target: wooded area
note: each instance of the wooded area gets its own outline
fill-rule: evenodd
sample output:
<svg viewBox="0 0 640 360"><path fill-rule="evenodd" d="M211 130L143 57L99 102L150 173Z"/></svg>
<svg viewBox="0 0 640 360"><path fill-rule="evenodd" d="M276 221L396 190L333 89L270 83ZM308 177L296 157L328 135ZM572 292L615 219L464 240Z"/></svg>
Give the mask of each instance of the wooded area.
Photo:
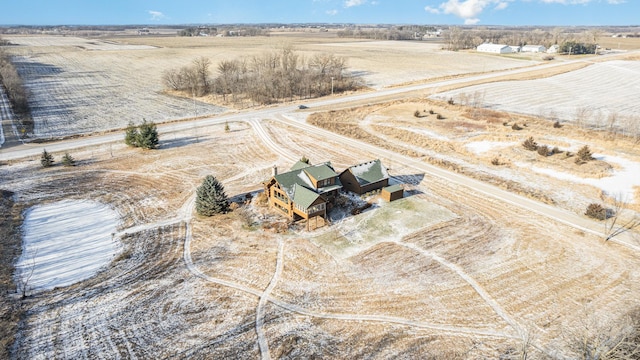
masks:
<svg viewBox="0 0 640 360"><path fill-rule="evenodd" d="M237 102L249 100L254 104L269 104L288 100L313 98L356 89L358 85L354 78L347 71L347 59L329 54L317 54L307 59L287 46L277 51L268 52L258 56L229 60L224 60L217 64L217 76L211 77L211 61L204 57L197 58L190 65L177 69L171 69L163 73L163 83L167 89L184 92L187 96L201 96L214 94L222 97L224 102Z"/></svg>

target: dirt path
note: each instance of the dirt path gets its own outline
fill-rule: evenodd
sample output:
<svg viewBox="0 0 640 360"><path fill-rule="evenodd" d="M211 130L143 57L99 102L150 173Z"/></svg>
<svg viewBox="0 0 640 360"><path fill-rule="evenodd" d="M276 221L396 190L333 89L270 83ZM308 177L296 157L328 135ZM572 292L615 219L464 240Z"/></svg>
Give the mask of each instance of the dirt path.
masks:
<svg viewBox="0 0 640 360"><path fill-rule="evenodd" d="M280 300L269 295L277 283L283 268L283 242L279 242L276 264L276 269L270 283L265 290L261 291L239 283L210 276L201 271L194 262L191 253L193 238L191 222L195 196L184 206L183 220L186 225L183 258L189 271L196 276L208 282L238 290L254 296L259 299L258 303L255 326L258 336L258 341L263 359L270 358L267 340L263 330L264 324L264 306L269 302L281 308L297 314L318 318L351 321L375 322L400 325L423 329L430 329L456 335L471 335L500 338L519 339L519 336L500 332L486 331L470 328L434 324L391 316L369 315L342 313L316 312L297 305ZM252 122L252 126L261 139L274 152L278 147L258 122ZM185 211L190 207L191 211Z"/></svg>
<svg viewBox="0 0 640 360"><path fill-rule="evenodd" d="M265 306L273 289L277 284L282 273L283 263L284 241L283 239L279 239L278 244L278 251L276 265L276 269L268 286L260 297L260 298L256 312L256 331L262 359L265 360L271 359L268 342L264 332Z"/></svg>
<svg viewBox="0 0 640 360"><path fill-rule="evenodd" d="M426 257L431 258L454 272L469 284L488 305L520 335L524 334L522 328L517 321L511 317L483 287L471 276L458 266L437 255L412 244L397 241L396 244L400 246L406 247L412 250L420 253Z"/></svg>
<svg viewBox="0 0 640 360"><path fill-rule="evenodd" d="M278 116L273 119L286 125L296 127L305 132L321 137L330 138L334 141L343 143L347 146L368 151L380 158L392 158L397 162L404 164L407 168L411 168L448 181L452 183L464 186L474 191L495 199L520 207L541 216L552 219L560 223L574 227L578 230L598 236L602 236L602 225L584 217L560 208L545 204L508 191L487 183L429 164L418 159L406 156L362 141L356 140L283 116ZM626 233L608 241L628 248L640 254L640 246L635 245L632 238Z"/></svg>

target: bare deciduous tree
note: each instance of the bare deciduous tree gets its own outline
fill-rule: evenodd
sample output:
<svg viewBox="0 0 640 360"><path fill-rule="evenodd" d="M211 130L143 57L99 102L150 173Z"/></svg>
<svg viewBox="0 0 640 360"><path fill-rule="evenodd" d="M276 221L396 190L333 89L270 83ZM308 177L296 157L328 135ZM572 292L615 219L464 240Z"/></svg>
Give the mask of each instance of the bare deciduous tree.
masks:
<svg viewBox="0 0 640 360"><path fill-rule="evenodd" d="M585 314L577 326L571 329L567 329L564 335L569 349L571 351L570 358L576 359L593 360L627 360L638 359L640 355L640 319L638 313L638 309L634 309L621 318L604 320L597 317L593 312L585 310Z"/></svg>
<svg viewBox="0 0 640 360"><path fill-rule="evenodd" d="M199 57L193 61L193 70L196 74L197 86L197 93L199 97L209 92L210 88L209 83L209 69L212 62L207 58L203 57Z"/></svg>
<svg viewBox="0 0 640 360"><path fill-rule="evenodd" d="M36 265L36 259L35 261L37 255L38 249L36 248L31 258L31 262L28 268L19 275L17 279L17 290L21 295L22 299L23 298L27 297L27 293L31 288L29 284L33 276Z"/></svg>
<svg viewBox="0 0 640 360"><path fill-rule="evenodd" d="M623 214L625 213L628 206L626 199L622 194L616 194L613 198L613 207L607 217L605 223L605 242L621 234L635 229L640 227L640 218L636 215L626 219L622 219Z"/></svg>

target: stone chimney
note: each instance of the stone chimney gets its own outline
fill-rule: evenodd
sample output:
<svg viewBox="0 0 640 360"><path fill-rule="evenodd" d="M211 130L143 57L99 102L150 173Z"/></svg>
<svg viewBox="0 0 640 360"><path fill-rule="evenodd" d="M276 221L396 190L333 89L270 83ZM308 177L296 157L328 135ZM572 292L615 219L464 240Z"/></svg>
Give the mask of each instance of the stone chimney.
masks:
<svg viewBox="0 0 640 360"><path fill-rule="evenodd" d="M272 174L274 176L278 175L278 170L277 165L273 165Z"/></svg>

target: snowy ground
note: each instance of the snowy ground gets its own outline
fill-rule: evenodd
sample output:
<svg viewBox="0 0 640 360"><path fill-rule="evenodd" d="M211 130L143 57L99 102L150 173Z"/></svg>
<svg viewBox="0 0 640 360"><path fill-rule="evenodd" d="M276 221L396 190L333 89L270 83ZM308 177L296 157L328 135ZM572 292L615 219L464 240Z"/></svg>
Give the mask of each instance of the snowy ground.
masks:
<svg viewBox="0 0 640 360"><path fill-rule="evenodd" d="M609 196L627 202L633 202L636 190L640 187L640 163L616 156L595 156L602 160L609 163L617 164L621 169L611 171L611 175L600 178L587 178L536 166L530 167L533 171L559 179L579 184L588 184L600 189ZM517 163L518 166L527 167L528 164Z"/></svg>
<svg viewBox="0 0 640 360"><path fill-rule="evenodd" d="M53 203L34 206L26 212L23 227L23 251L16 265L16 273L17 283L26 289L27 294L33 291L49 290L58 287L67 286L89 278L111 262L119 247L117 239L113 237L119 222L119 215L106 205L91 201L64 200Z"/></svg>
<svg viewBox="0 0 640 360"><path fill-rule="evenodd" d="M547 168L540 166L533 166L529 163L521 162L514 162L515 165L522 168L528 168L537 173L543 174L557 179L578 184L585 184L593 186L600 189L607 195L615 198L618 197L626 202L633 202L636 189L640 187L640 163L625 158L621 156L611 156L594 154L594 158L608 163L618 165L608 175L598 178L594 178L579 176L569 173ZM465 144L466 148L476 154L481 155L496 149L504 149L514 147L519 147L521 143L513 142L487 141L476 141ZM575 152L577 149L574 144L570 149Z"/></svg>
<svg viewBox="0 0 640 360"><path fill-rule="evenodd" d="M618 126L623 126L623 117L636 117L640 110L640 105L637 100L640 96L640 61L619 61L598 62L576 71L541 79L521 81L509 81L483 84L437 94L432 97L444 100L451 98L458 99L461 94L482 94L483 106L492 109L532 115L543 115L569 121L579 121L593 126L604 127L610 115L618 116Z"/></svg>

